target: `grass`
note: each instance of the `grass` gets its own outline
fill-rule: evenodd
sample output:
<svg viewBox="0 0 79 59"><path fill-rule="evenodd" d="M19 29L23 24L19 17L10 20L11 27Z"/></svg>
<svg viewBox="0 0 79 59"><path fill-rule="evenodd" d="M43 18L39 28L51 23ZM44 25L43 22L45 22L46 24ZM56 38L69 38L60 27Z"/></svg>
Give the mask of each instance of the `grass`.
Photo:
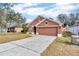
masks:
<svg viewBox="0 0 79 59"><path fill-rule="evenodd" d="M43 53L40 54L43 56L79 56L79 46L71 44L71 38L70 37L64 38L58 38L60 37L56 38L56 40L51 44L49 46Z"/></svg>
<svg viewBox="0 0 79 59"><path fill-rule="evenodd" d="M30 34L17 33L9 33L7 34L0 34L0 44L3 43L4 43L17 40L23 39L31 36L30 35Z"/></svg>

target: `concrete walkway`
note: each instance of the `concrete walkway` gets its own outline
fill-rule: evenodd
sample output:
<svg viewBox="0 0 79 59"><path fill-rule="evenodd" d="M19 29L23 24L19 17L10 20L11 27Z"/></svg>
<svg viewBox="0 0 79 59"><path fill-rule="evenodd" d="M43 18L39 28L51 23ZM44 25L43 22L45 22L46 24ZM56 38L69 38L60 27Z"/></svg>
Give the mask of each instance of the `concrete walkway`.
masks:
<svg viewBox="0 0 79 59"><path fill-rule="evenodd" d="M56 37L52 36L45 36L41 35L37 35L32 37L31 37L21 40L11 42L3 44L0 44L0 56L40 56L40 52L41 54L49 45L50 44L53 42Z"/></svg>

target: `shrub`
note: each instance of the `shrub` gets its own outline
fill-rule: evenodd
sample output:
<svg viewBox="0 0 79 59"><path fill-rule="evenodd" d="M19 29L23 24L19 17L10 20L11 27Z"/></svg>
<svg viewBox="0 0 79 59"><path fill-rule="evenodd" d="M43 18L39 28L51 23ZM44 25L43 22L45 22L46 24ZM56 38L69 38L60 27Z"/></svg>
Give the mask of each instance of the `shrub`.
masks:
<svg viewBox="0 0 79 59"><path fill-rule="evenodd" d="M20 31L23 33L27 33L28 29L29 28L26 28Z"/></svg>
<svg viewBox="0 0 79 59"><path fill-rule="evenodd" d="M68 31L64 31L62 34L63 37L71 37L72 33Z"/></svg>
<svg viewBox="0 0 79 59"><path fill-rule="evenodd" d="M27 24L23 24L22 26L23 30L20 32L24 33L27 33L28 31L28 29Z"/></svg>
<svg viewBox="0 0 79 59"><path fill-rule="evenodd" d="M32 34L30 31L29 34Z"/></svg>

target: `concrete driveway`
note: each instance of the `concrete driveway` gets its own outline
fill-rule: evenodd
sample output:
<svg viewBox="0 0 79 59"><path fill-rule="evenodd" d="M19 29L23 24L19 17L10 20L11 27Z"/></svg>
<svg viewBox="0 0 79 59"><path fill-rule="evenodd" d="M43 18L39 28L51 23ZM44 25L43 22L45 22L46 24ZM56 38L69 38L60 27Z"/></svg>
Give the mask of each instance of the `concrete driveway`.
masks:
<svg viewBox="0 0 79 59"><path fill-rule="evenodd" d="M41 35L37 35L32 37L26 38L22 40L15 41L3 44L0 44L0 56L40 56L40 55L49 45L50 44L53 42L56 37L54 36L47 36Z"/></svg>

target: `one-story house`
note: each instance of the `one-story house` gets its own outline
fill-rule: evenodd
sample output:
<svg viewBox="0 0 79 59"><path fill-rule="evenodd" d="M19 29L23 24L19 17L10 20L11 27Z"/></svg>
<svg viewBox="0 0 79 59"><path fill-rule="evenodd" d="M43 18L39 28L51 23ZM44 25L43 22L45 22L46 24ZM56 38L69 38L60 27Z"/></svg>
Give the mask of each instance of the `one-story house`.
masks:
<svg viewBox="0 0 79 59"><path fill-rule="evenodd" d="M21 32L22 28L20 27L14 26L10 26L12 27L8 27L7 32Z"/></svg>
<svg viewBox="0 0 79 59"><path fill-rule="evenodd" d="M61 24L60 24L56 22L52 19L50 19L40 16L37 17L37 18L32 21L29 25L29 32L32 32L34 34L45 35L49 35L56 36L62 32L61 28L62 30L62 28Z"/></svg>
<svg viewBox="0 0 79 59"><path fill-rule="evenodd" d="M8 22L6 29L7 27L7 32L21 32L22 29L23 28L17 25L19 24L15 23L9 24Z"/></svg>

